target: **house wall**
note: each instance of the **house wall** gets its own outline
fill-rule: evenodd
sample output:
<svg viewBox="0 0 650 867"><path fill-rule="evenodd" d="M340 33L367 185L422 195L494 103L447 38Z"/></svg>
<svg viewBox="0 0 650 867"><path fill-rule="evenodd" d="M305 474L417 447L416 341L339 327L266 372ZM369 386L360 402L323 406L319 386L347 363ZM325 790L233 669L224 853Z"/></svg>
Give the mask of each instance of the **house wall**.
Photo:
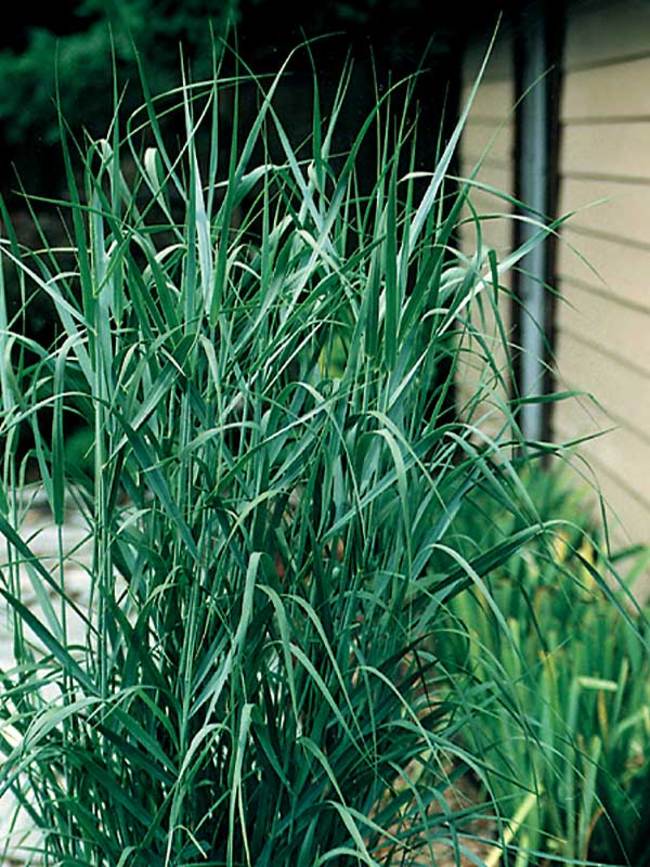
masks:
<svg viewBox="0 0 650 867"><path fill-rule="evenodd" d="M467 122L461 144L459 170L462 177L469 177L478 163L482 161L476 180L511 195L514 187L514 111L515 95L512 38L505 27L499 35ZM501 380L482 359L483 351L477 340L465 339L463 343L466 353L457 381L457 400L464 417L471 422L481 422L481 428L491 436L497 436L503 429L504 416L501 408L509 393L509 354L490 304L483 303L483 318L476 303L471 323L482 333L494 356ZM512 249L513 237L512 205L497 196L475 188L471 193L471 202L481 216L480 229L484 254L492 247L499 258ZM489 39L475 44L465 55L462 74L462 105L467 103L488 45ZM468 209L464 212L466 221L459 231L460 247L467 254L475 253L478 243L477 228ZM498 306L507 339L509 339L511 324L509 291L512 283L505 278ZM470 403L478 387L491 397L470 408ZM483 153L489 144L488 154Z"/></svg>
<svg viewBox="0 0 650 867"><path fill-rule="evenodd" d="M578 390L588 394L553 405L550 430L555 441L567 442L609 431L576 447L575 454L586 458L589 466L573 461L602 493L609 508L610 529L617 542L650 542L650 1L638 0L569 0L566 14L561 80L558 214L576 211L562 230L556 249L555 361L557 391ZM508 191L513 191L515 124L511 109L517 98L511 39L501 40L473 110L463 139L461 169L468 174L485 144L506 117L510 117L495 140L479 177ZM512 225L504 221L485 232L498 250L505 251L512 245ZM463 71L464 89L468 93L481 49L473 44L466 57ZM485 212L494 206L485 195L477 194L474 201ZM467 250L473 247L469 230L462 233ZM459 391L472 387L469 378ZM503 305L504 317L509 321L507 305Z"/></svg>
<svg viewBox="0 0 650 867"><path fill-rule="evenodd" d="M558 388L578 388L595 395L601 406L586 398L560 403L554 411L554 437L561 441L610 429L606 434L579 447L593 467L610 509L615 534L633 541L650 541L650 38L650 4L641 0L617 0L605 3L577 3L569 8L564 53L564 75L561 105L560 213L577 210L562 233L562 241L558 246L557 283L562 299L556 310Z"/></svg>

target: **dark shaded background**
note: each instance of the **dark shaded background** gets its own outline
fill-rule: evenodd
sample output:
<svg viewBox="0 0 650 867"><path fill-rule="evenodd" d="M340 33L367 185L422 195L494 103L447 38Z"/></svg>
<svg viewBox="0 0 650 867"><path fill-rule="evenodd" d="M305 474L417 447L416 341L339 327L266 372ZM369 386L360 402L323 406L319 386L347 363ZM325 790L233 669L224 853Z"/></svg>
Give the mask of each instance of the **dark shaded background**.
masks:
<svg viewBox="0 0 650 867"><path fill-rule="evenodd" d="M57 148L54 71L58 64L60 98L67 122L78 132L83 125L95 136L103 133L111 114L111 35L121 82L131 81L126 96L127 106L140 100L133 43L141 55L153 93L159 92L179 82L179 44L191 64L194 79L210 75L210 23L217 34L224 34L227 20L234 21L240 52L257 71L272 71L303 38L337 33L315 52L324 79L335 78L348 51L355 57L354 94L348 103L349 113L363 112L372 95L371 51L381 80L409 75L426 58L418 93L424 115L439 118L448 85L452 92L459 73L460 48L470 33L495 23L500 3L441 4L431 0L338 0L317 4L260 0L62 0L46 5L24 3L16 6L0 37L0 146L2 150L0 185L5 196L14 184L10 167L12 162L38 191L56 187L60 175ZM299 69L293 64L296 104L301 90Z"/></svg>

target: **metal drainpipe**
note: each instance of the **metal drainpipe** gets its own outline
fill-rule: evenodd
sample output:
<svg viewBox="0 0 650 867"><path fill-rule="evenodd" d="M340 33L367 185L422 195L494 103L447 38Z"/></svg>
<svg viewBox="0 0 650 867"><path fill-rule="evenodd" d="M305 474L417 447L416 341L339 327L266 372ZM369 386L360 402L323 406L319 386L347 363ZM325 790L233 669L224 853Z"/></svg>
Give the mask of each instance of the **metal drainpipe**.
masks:
<svg viewBox="0 0 650 867"><path fill-rule="evenodd" d="M523 17L521 33L522 45L522 64L521 75L522 93L528 92L520 105L519 160L518 166L520 199L531 209L523 214L539 220L538 214L547 214L549 201L549 158L548 153L549 85L547 73L549 64L545 26L544 2L533 2ZM546 320L547 295L544 284L548 270L548 244L544 242L538 245L521 260L518 287L521 306L520 331L521 356L520 361L520 393L524 397L542 393L545 377L545 345L544 324ZM521 408L520 425L526 440L541 440L543 435L543 403L524 403ZM520 239L522 244L540 229L536 226L522 222L520 230Z"/></svg>

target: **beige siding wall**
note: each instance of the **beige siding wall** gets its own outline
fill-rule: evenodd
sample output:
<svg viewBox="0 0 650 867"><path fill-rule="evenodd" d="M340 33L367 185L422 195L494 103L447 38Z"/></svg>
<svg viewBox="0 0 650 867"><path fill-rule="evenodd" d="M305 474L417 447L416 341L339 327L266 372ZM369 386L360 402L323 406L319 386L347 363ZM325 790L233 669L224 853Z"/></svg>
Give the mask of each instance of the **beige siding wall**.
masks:
<svg viewBox="0 0 650 867"><path fill-rule="evenodd" d="M469 177L480 160L481 166L476 180L509 194L513 193L514 168L513 163L514 131L513 107L515 103L512 43L507 31L499 36L490 58L488 67L473 104L461 143L460 172L463 177ZM464 344L467 353L458 378L458 399L461 407L469 405L478 388L485 390L486 398L470 415L473 422L480 420L483 430L491 436L496 436L503 427L503 416L499 408L507 398L507 391L496 376L481 359L482 351L477 341L466 340ZM478 189L471 193L472 204L483 218L480 224L484 254L492 247L499 258L512 249L513 227L511 206L495 195ZM495 356L497 367L507 381L508 371L507 352L489 304L484 304L485 316L481 319L475 304L472 322L484 335ZM468 99L488 42L473 46L464 58L462 100L463 106ZM477 230L466 211L467 221L459 232L462 250L469 255L477 250ZM510 330L509 279L504 279L498 308L508 337Z"/></svg>
<svg viewBox="0 0 650 867"><path fill-rule="evenodd" d="M611 508L615 532L634 541L650 541L650 4L641 0L617 0L613 3L578 3L568 16L561 112L562 127L560 212L577 211L564 233L558 256L559 285L563 300L557 311L557 359L561 386L583 389L597 397L600 407L586 399L563 403L555 409L555 439L570 439L610 428L610 432L580 447L596 472L602 491Z"/></svg>

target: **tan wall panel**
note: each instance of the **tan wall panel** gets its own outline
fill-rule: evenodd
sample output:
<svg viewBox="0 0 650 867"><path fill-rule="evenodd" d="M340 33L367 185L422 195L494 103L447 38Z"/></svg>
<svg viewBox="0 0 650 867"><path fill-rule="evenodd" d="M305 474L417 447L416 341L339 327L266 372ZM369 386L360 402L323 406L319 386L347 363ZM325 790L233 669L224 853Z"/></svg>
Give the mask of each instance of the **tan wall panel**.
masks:
<svg viewBox="0 0 650 867"><path fill-rule="evenodd" d="M614 431L581 445L578 452L591 461L605 496L633 541L650 541L650 257L650 3L645 0L592 0L571 5L568 15L564 62L565 71L560 111L563 122L560 161L561 180L559 214L579 210L562 231L563 243L558 244L558 282L565 303L559 302L556 313L558 388L573 387L590 392L602 403L602 409L586 398L557 403L553 416L555 438L563 440L616 426ZM569 248L572 243L585 258L585 262ZM624 533L620 527L614 538L623 542Z"/></svg>
<svg viewBox="0 0 650 867"><path fill-rule="evenodd" d="M609 474L607 468L603 467L594 460L594 467L606 506L613 549L624 547L630 544L644 543L650 536L650 511L647 505L637 500L626 485L622 485L619 480ZM639 598L647 599L650 594L650 576L646 573L637 580L634 589ZM627 565L622 564L620 571L621 577L625 578Z"/></svg>
<svg viewBox="0 0 650 867"><path fill-rule="evenodd" d="M557 268L560 278L564 276L588 283L611 293L622 300L650 309L650 247L646 250L627 245L622 242L612 241L572 232L568 229L563 232L563 240L558 246L558 257Z"/></svg>
<svg viewBox="0 0 650 867"><path fill-rule="evenodd" d="M597 348L586 344L571 333L560 331L557 336L556 353L558 374L561 385L566 388L577 388L593 395L598 399L607 398L607 411L612 414L613 423L626 423L650 441L650 372L646 374L639 370L625 365L613 358L604 356Z"/></svg>
<svg viewBox="0 0 650 867"><path fill-rule="evenodd" d="M558 443L567 444L577 439L596 435L598 443L608 435L604 433L615 427L610 417L595 401L587 395L555 401L553 416L553 427L555 438Z"/></svg>
<svg viewBox="0 0 650 867"><path fill-rule="evenodd" d="M498 124L478 123L469 122L463 133L462 153L464 162L473 165L482 157L486 148L488 148L487 159L492 162L496 161L502 163L507 169L513 154L514 130L512 122L502 126Z"/></svg>
<svg viewBox="0 0 650 867"><path fill-rule="evenodd" d="M608 65L597 68L565 73L561 107L561 116L564 121L603 118L618 118L650 116L650 90L647 86L650 74L650 57L637 60ZM609 39L600 39L604 46L608 45ZM567 60L572 59L567 54Z"/></svg>
<svg viewBox="0 0 650 867"><path fill-rule="evenodd" d="M643 185L605 181L565 178L561 186L559 213L564 214L573 210L579 210L571 220L577 227L609 234L624 240L629 240L639 243L650 244L650 189ZM601 202L605 197L607 201Z"/></svg>
<svg viewBox="0 0 650 867"><path fill-rule="evenodd" d="M469 116L469 120L491 121L499 125L502 121L512 122L515 99L513 81L506 80L502 81L488 81L484 79L480 84L471 107ZM471 95L473 83L471 81L463 86L460 105L462 110L466 105Z"/></svg>
<svg viewBox="0 0 650 867"><path fill-rule="evenodd" d="M490 165L484 165L480 167L479 172L475 180L489 185L500 191L511 191L513 183L513 172L511 167L498 167ZM463 149L459 163L464 177L469 177L474 169L476 164L476 160L465 155L465 151ZM477 188L474 194L482 192Z"/></svg>
<svg viewBox="0 0 650 867"><path fill-rule="evenodd" d="M494 183L494 187L505 195L489 192L474 186L469 195L469 200L479 217L485 217L487 222L488 216L491 223L501 223L508 226L512 226L512 206L505 196L510 195L505 187ZM480 180L491 184L493 180L486 171L484 178L482 173ZM464 213L468 216L473 213L466 204Z"/></svg>
<svg viewBox="0 0 650 867"><path fill-rule="evenodd" d="M511 42L506 32L501 32L476 96L460 143L460 173L467 177L471 175L485 147L496 132L496 136L487 158L480 168L477 179L503 192L512 193L513 173L511 163L514 137L513 108L515 100ZM482 350L477 340L465 336L461 344L467 353L459 366L457 381L459 408L466 408L465 419L473 423L480 423L483 431L490 437L498 436L505 419L497 405L506 399L506 392L498 382L498 378L481 356ZM486 304L483 322L480 317L477 302L473 301L470 321L484 334L498 368L508 380L508 348L504 347L498 332L494 311ZM512 221L505 215L502 219L481 220L484 249L494 248L499 258L512 250ZM512 206L499 197L474 188L471 193L472 204L480 214L510 214ZM469 96L485 50L483 45L474 45L464 57L462 105ZM476 229L472 223L466 223L459 233L463 251L469 255L476 250ZM499 312L507 335L510 325L510 302L502 293L499 304ZM467 418L468 402L472 402L479 392L484 398ZM508 287L511 281L507 275L502 282Z"/></svg>
<svg viewBox="0 0 650 867"><path fill-rule="evenodd" d="M616 303L610 299L599 296L581 287L571 286L566 281L562 287L562 297L566 303L558 302L557 321L560 330L566 329L577 335L581 335L591 343L602 347L606 351L643 370L650 372L650 316L639 311ZM606 406L608 402L608 394L602 393L597 396ZM568 366L565 373L568 378L572 375ZM607 364L606 356L602 359L602 364Z"/></svg>
<svg viewBox="0 0 650 867"><path fill-rule="evenodd" d="M499 167L491 165L482 165L476 177L471 179L478 184L483 184L494 189L497 193L492 193L476 185L469 191L473 201L483 199L488 205L492 212L497 204L502 209L512 207L497 194L503 192L511 195L513 186L513 173L511 168ZM460 162L461 175L465 178L470 179L476 165L475 160L469 158L463 153Z"/></svg>
<svg viewBox="0 0 650 867"><path fill-rule="evenodd" d="M485 252L492 247L500 260L512 250L514 223L510 217L512 206L497 195L476 188L471 191L471 202L481 218L490 214L502 214L502 217L480 219L480 225L482 236L482 242ZM509 192L512 188L512 172L508 170L485 165L481 169L477 180L489 185L500 191ZM465 207L462 218L471 220L462 225L462 242L465 253L471 253L477 249L476 225L471 218L471 212ZM464 175L469 175L474 165L463 162L461 164L461 170ZM508 287L511 281L509 275L503 282Z"/></svg>
<svg viewBox="0 0 650 867"><path fill-rule="evenodd" d="M512 230L512 205L506 200L498 195L476 189L470 193L470 201L476 211L479 218L484 217L482 227L486 232L490 230L486 227L497 227L502 226ZM498 228L491 231L500 232ZM466 207L468 215L471 213ZM499 190L504 190L500 186Z"/></svg>
<svg viewBox="0 0 650 867"><path fill-rule="evenodd" d="M486 253L488 249L495 249L498 258L505 256L512 248L512 225L508 217L492 220L485 218L480 218L480 227L482 238L483 252ZM468 256L477 250L477 227L475 221L462 224L463 250Z"/></svg>
<svg viewBox="0 0 650 867"><path fill-rule="evenodd" d="M633 433L623 428L617 428L580 445L580 450L587 458L592 457L608 469L609 473L617 478L626 486L632 488L634 495L650 507L650 473L643 470L650 467L650 445ZM572 400L559 402L556 407L554 426L563 439L599 433L612 427L608 419L586 403Z"/></svg>
<svg viewBox="0 0 650 867"><path fill-rule="evenodd" d="M470 201L481 219L480 226L483 237L483 244L495 248L499 254L508 253L512 248L513 231L514 225L509 215L513 212L512 205L497 194L475 187L470 191ZM511 194L512 186L511 171L485 165L481 169L476 180L492 187L500 192ZM470 241L472 250L476 248L476 234L474 223L464 224L465 239ZM461 166L462 175L469 176L474 165L463 162ZM466 207L463 211L463 219L473 219L471 211ZM486 215L504 215L490 217Z"/></svg>
<svg viewBox="0 0 650 867"><path fill-rule="evenodd" d="M650 4L645 0L617 0L617 2L588 3L572 12L568 18L565 47L565 62L568 69L605 62L615 58L625 58L644 53L650 54L648 35L650 31Z"/></svg>
<svg viewBox="0 0 650 867"><path fill-rule="evenodd" d="M639 179L646 178L650 181L650 121L641 123L612 123L569 126L564 129L562 149L562 173L576 173L592 175ZM646 193L650 199L650 184ZM650 80L650 66L646 82ZM644 85L650 95L650 88Z"/></svg>

